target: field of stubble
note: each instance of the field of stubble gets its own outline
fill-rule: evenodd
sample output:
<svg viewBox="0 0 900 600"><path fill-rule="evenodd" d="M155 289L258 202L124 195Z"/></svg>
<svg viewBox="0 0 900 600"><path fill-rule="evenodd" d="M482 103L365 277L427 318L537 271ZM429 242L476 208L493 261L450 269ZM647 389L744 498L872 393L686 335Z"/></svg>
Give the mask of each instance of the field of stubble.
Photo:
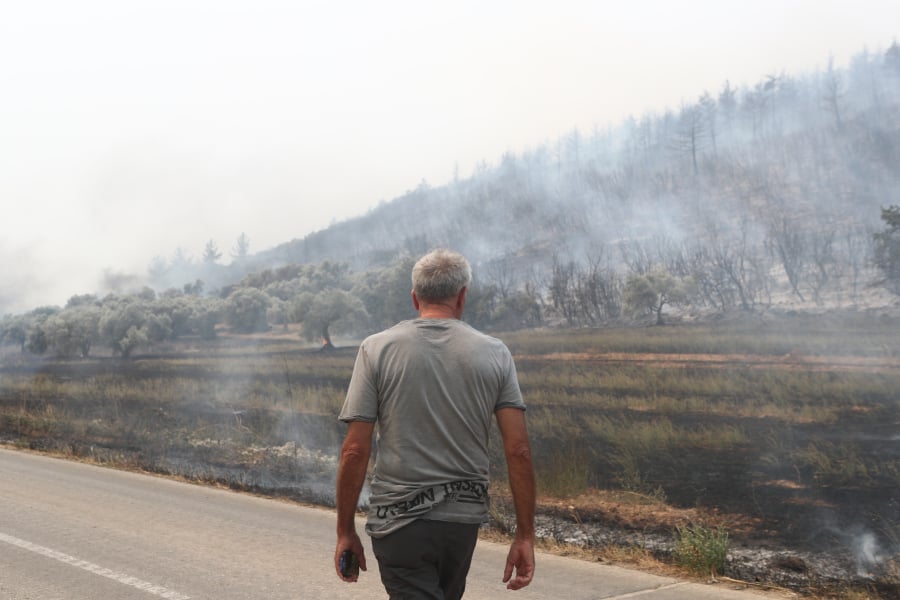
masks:
<svg viewBox="0 0 900 600"><path fill-rule="evenodd" d="M725 528L734 542L780 549L782 557L819 552L838 553L861 580L897 584L900 539L900 320L882 315L848 315L841 318L800 316L756 317L711 324L641 328L527 331L499 335L513 350L526 403L541 496L541 512L568 525L592 523L646 535L667 535L678 525L696 523ZM5 347L0 358L0 440L8 444L128 468L142 469L322 504L332 504L335 459L344 428L336 419L353 364L356 346L348 343L329 353L308 347L294 332L253 336L222 335L217 341L181 340L126 360L106 356L64 361L20 355ZM493 448L498 511L503 511L504 466L496 439Z"/></svg>

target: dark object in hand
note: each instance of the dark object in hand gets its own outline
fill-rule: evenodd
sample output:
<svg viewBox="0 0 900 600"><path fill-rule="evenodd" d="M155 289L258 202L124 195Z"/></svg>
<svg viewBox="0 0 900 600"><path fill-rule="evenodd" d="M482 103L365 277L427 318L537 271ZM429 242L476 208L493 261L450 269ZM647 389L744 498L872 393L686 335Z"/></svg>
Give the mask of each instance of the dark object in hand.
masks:
<svg viewBox="0 0 900 600"><path fill-rule="evenodd" d="M350 578L359 575L359 564L356 555L350 550L346 550L341 553L339 566L341 574L344 578Z"/></svg>

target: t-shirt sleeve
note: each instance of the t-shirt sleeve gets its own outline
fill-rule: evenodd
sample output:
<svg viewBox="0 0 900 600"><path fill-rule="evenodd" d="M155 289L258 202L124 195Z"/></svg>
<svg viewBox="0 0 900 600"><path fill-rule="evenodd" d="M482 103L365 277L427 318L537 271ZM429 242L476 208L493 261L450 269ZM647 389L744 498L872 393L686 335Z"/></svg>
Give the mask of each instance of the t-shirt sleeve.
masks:
<svg viewBox="0 0 900 600"><path fill-rule="evenodd" d="M503 367L504 376L497 402L494 408L495 411L502 408L517 408L525 410L526 408L518 383L516 368L511 354L508 349L504 346L501 356L501 363Z"/></svg>
<svg viewBox="0 0 900 600"><path fill-rule="evenodd" d="M364 343L359 349L345 400L339 418L342 422L360 421L375 422L377 417L378 403L378 395L374 369L373 369Z"/></svg>

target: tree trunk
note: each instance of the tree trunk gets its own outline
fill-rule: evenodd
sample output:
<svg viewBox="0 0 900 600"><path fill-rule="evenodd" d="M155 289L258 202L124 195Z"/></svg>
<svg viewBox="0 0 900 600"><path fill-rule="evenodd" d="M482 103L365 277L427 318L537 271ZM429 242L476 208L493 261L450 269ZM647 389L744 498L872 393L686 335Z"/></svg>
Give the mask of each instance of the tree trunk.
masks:
<svg viewBox="0 0 900 600"><path fill-rule="evenodd" d="M320 351L327 351L334 350L335 348L330 337L328 329L328 325L325 325L322 330L322 346L320 347Z"/></svg>

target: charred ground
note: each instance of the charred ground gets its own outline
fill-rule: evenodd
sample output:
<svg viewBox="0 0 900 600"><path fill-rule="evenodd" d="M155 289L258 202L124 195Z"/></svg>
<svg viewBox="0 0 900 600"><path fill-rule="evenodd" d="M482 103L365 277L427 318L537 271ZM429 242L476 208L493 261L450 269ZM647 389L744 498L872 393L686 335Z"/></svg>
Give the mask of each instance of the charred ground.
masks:
<svg viewBox="0 0 900 600"><path fill-rule="evenodd" d="M686 325L638 330L540 331L502 336L514 351L528 408L541 491L541 529L547 539L596 549L612 545L641 548L663 558L670 553L674 527L694 523L727 528L733 544L727 574L807 590L856 585L884 598L896 597L900 542L900 351L897 321L883 317L861 318L840 326L787 319L724 326ZM0 439L7 443L120 466L143 469L323 504L332 504L335 457L344 429L336 420L355 355L355 345L324 352L304 346L293 335L225 336L216 341L184 340L131 359L104 357L63 361L29 357L6 351L0 364ZM497 487L495 525L504 527L503 464L499 444L494 444ZM789 325L796 331L789 345L777 335ZM847 338L849 329L866 338Z"/></svg>

